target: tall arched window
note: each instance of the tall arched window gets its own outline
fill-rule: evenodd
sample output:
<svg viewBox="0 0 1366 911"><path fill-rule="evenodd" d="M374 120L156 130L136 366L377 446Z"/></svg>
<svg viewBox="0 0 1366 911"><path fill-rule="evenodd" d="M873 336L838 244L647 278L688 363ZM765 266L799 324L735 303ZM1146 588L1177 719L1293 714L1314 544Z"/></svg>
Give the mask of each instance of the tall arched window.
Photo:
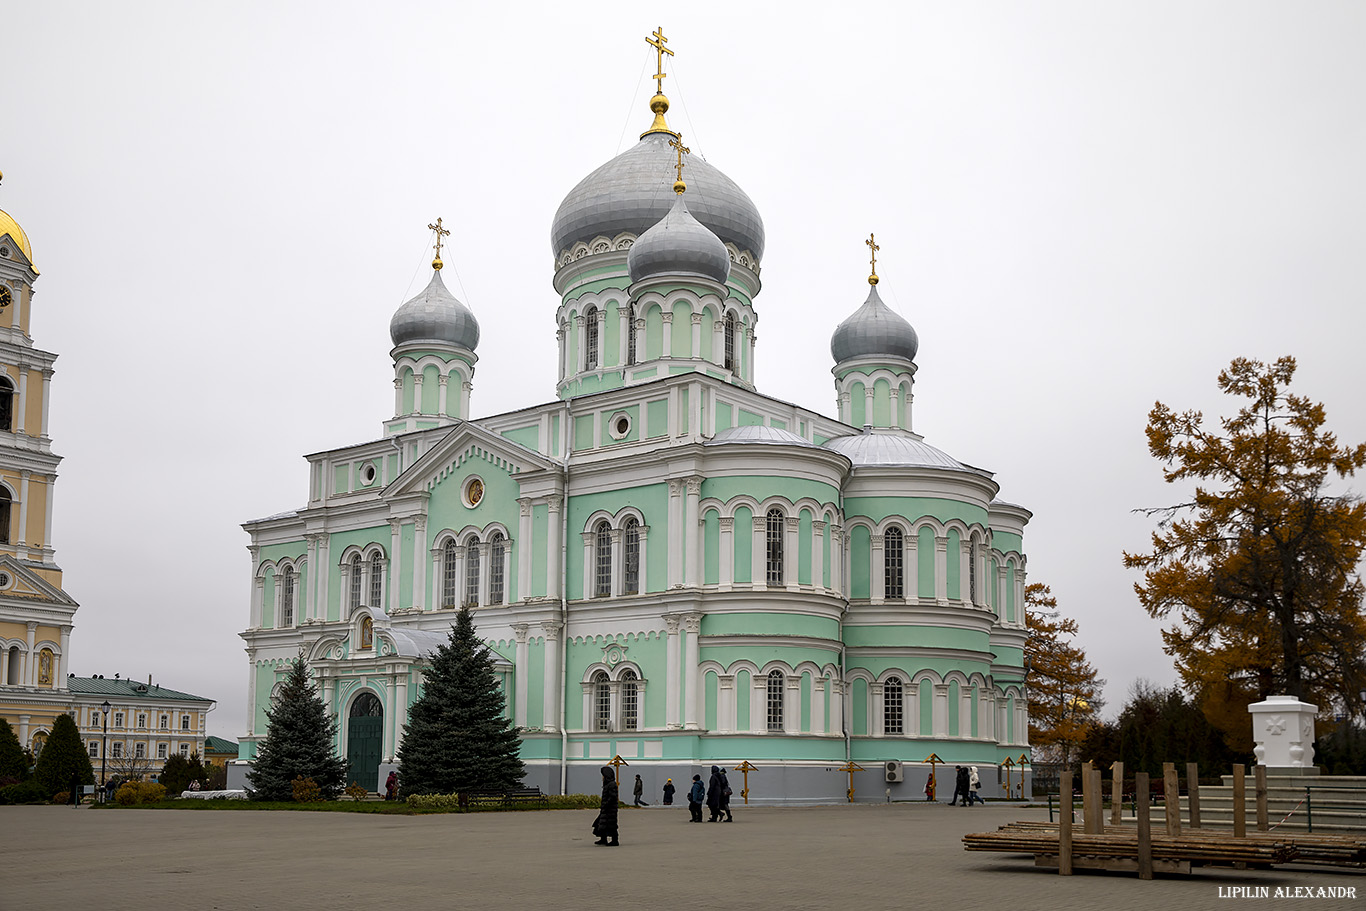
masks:
<svg viewBox="0 0 1366 911"><path fill-rule="evenodd" d="M639 712L637 675L632 671L628 669L622 671L620 678L621 684L622 728L627 731L633 731L638 729Z"/></svg>
<svg viewBox="0 0 1366 911"><path fill-rule="evenodd" d="M594 731L611 731L611 708L610 685L607 672L599 670L593 676L594 720Z"/></svg>
<svg viewBox="0 0 1366 911"><path fill-rule="evenodd" d="M11 544L11 537L10 533L12 500L9 491L0 486L0 544Z"/></svg>
<svg viewBox="0 0 1366 911"><path fill-rule="evenodd" d="M611 593L612 560L611 555L611 532L609 523L605 520L598 523L595 529L595 564L594 597L609 597Z"/></svg>
<svg viewBox="0 0 1366 911"><path fill-rule="evenodd" d="M458 566L459 546L452 538L444 545L442 555L442 607L453 608L459 604L459 587Z"/></svg>
<svg viewBox="0 0 1366 911"><path fill-rule="evenodd" d="M901 599L905 598L904 581L904 542L903 533L900 528L894 526L887 529L884 534L884 566L885 598L890 599Z"/></svg>
<svg viewBox="0 0 1366 911"><path fill-rule="evenodd" d="M636 309L634 305L630 305L628 312L627 335L627 345L628 347L627 358L627 364L635 364L637 360L636 337Z"/></svg>
<svg viewBox="0 0 1366 911"><path fill-rule="evenodd" d="M281 625L287 627L294 625L295 579L295 574L292 566L286 566L283 572L282 612Z"/></svg>
<svg viewBox="0 0 1366 911"><path fill-rule="evenodd" d="M20 657L21 653L18 646L11 646L8 657L7 674L5 682L8 685L18 685L20 678Z"/></svg>
<svg viewBox="0 0 1366 911"><path fill-rule="evenodd" d="M768 511L766 523L767 559L767 585L772 586L782 586L784 579L783 573L784 553L785 517L781 509L774 508Z"/></svg>
<svg viewBox="0 0 1366 911"><path fill-rule="evenodd" d="M465 592L464 603L469 606L477 606L479 593L480 575L479 542L477 537L471 537L465 547Z"/></svg>
<svg viewBox="0 0 1366 911"><path fill-rule="evenodd" d="M767 675L767 729L772 732L781 732L784 728L784 717L783 692L785 676L781 671L775 669Z"/></svg>
<svg viewBox="0 0 1366 911"><path fill-rule="evenodd" d="M969 548L969 599L971 603L978 603L978 551L976 541L971 541Z"/></svg>
<svg viewBox="0 0 1366 911"><path fill-rule="evenodd" d="M490 540L490 561L489 604L494 605L501 605L504 601L505 578L504 573L504 559L506 543L502 533L494 533Z"/></svg>
<svg viewBox="0 0 1366 911"><path fill-rule="evenodd" d="M584 331L585 343L585 369L596 369L599 363L599 345L598 312L597 307L591 307L584 313L585 327Z"/></svg>
<svg viewBox="0 0 1366 911"><path fill-rule="evenodd" d="M899 735L903 733L903 694L902 683L899 677L889 677L884 684L884 700L883 721L884 733Z"/></svg>
<svg viewBox="0 0 1366 911"><path fill-rule="evenodd" d="M734 370L735 355L736 325L734 314L729 312L725 317L724 326L724 367L728 370Z"/></svg>
<svg viewBox="0 0 1366 911"><path fill-rule="evenodd" d="M633 517L628 517L625 522L623 528L623 549L624 565L623 594L637 594L641 591L640 578L640 529L639 522Z"/></svg>
<svg viewBox="0 0 1366 911"><path fill-rule="evenodd" d="M354 609L362 605L362 586L363 560L360 554L355 554L350 562L349 567L350 576L349 581L349 599L350 607Z"/></svg>
<svg viewBox="0 0 1366 911"><path fill-rule="evenodd" d="M11 380L6 376L0 376L0 431L11 432L13 428L14 401L15 389Z"/></svg>
<svg viewBox="0 0 1366 911"><path fill-rule="evenodd" d="M370 562L370 606L382 607L383 599L384 564L381 553L377 551L372 554Z"/></svg>

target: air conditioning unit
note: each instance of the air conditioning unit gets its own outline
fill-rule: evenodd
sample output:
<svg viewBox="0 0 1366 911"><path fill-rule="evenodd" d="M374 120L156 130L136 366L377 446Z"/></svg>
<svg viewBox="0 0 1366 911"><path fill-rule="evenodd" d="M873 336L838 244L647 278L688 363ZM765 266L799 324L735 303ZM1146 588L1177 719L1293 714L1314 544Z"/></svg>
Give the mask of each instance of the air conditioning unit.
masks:
<svg viewBox="0 0 1366 911"><path fill-rule="evenodd" d="M903 762L896 760L885 761L885 781L890 782L902 782L904 779Z"/></svg>

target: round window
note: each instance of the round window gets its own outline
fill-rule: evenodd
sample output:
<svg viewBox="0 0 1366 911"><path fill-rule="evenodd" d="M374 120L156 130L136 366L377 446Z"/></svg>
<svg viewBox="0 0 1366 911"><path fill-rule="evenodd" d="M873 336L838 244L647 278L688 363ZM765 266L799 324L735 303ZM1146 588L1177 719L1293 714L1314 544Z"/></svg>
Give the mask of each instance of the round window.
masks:
<svg viewBox="0 0 1366 911"><path fill-rule="evenodd" d="M362 483L366 485L373 484L377 476L377 472L374 464L368 462L361 470L361 475Z"/></svg>
<svg viewBox="0 0 1366 911"><path fill-rule="evenodd" d="M484 486L482 480L477 478L470 478L466 483L464 490L464 501L466 506L472 508L479 505L483 498L484 494Z"/></svg>
<svg viewBox="0 0 1366 911"><path fill-rule="evenodd" d="M630 416L623 412L619 412L611 416L608 422L608 431L610 436L616 440L624 440L630 433L632 428L632 424Z"/></svg>
<svg viewBox="0 0 1366 911"><path fill-rule="evenodd" d="M0 571L0 589L8 589L12 583L12 578L9 573Z"/></svg>

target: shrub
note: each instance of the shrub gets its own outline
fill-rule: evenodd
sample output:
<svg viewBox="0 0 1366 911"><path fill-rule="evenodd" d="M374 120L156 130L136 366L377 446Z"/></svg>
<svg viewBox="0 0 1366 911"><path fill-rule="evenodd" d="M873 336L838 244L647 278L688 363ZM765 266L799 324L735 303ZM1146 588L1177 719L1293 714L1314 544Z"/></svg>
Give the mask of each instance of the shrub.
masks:
<svg viewBox="0 0 1366 911"><path fill-rule="evenodd" d="M49 799L43 788L33 781L19 783L13 784L0 788L0 805L8 805L38 803L44 803Z"/></svg>
<svg viewBox="0 0 1366 911"><path fill-rule="evenodd" d="M54 793L51 798L51 803L59 805L70 803L70 791L65 790Z"/></svg>
<svg viewBox="0 0 1366 911"><path fill-rule="evenodd" d="M354 782L347 787L345 793L355 801L360 801L365 799L369 793L365 787Z"/></svg>
<svg viewBox="0 0 1366 911"><path fill-rule="evenodd" d="M321 799L321 790L315 781L311 778L305 778L298 776L292 781L292 791L294 801L302 803L315 802Z"/></svg>
<svg viewBox="0 0 1366 911"><path fill-rule="evenodd" d="M157 802L165 798L166 790L161 784L136 781L129 781L120 786L115 794L115 800L119 805L126 806Z"/></svg>

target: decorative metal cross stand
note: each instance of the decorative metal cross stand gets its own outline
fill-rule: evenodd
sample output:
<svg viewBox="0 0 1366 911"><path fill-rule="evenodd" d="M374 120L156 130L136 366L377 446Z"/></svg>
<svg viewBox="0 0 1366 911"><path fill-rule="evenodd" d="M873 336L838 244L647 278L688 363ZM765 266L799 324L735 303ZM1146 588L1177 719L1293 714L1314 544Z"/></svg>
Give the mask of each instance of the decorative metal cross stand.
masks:
<svg viewBox="0 0 1366 911"><path fill-rule="evenodd" d="M735 766L735 770L742 772L744 783L742 789L742 797L746 806L748 803L748 796L749 792L748 785L748 773L758 769L746 760Z"/></svg>
<svg viewBox="0 0 1366 911"><path fill-rule="evenodd" d="M625 761L618 753L608 762L615 768L616 783L619 790L620 784L620 767L624 765L629 767L629 762Z"/></svg>
<svg viewBox="0 0 1366 911"><path fill-rule="evenodd" d="M931 772L927 787L928 800L934 801L937 790L937 764L947 764L933 752L923 761L931 765Z"/></svg>
<svg viewBox="0 0 1366 911"><path fill-rule="evenodd" d="M857 771L865 771L862 767L851 761L840 767L838 771L847 773L849 777L849 786L847 790L847 798L848 802L852 803L855 790L853 783L853 773Z"/></svg>

